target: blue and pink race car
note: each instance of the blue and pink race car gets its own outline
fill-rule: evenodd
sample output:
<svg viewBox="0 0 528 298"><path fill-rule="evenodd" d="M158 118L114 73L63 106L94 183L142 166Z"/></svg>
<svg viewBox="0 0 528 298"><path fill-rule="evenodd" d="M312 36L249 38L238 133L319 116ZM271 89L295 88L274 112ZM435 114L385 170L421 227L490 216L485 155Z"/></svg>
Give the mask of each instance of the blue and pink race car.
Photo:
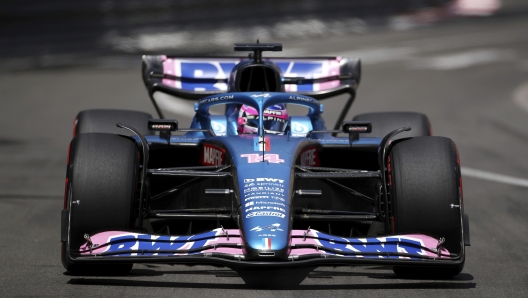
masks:
<svg viewBox="0 0 528 298"><path fill-rule="evenodd" d="M391 265L399 276L455 276L464 268L465 246L469 245L469 222L464 210L459 156L456 145L448 138L432 136L429 120L424 114L412 112L379 112L356 115L351 121L344 119L355 97L361 74L360 60L335 57L291 58L264 58L263 51L282 51L282 44L258 43L235 44L235 50L251 52L247 57L193 57L143 56L143 79L159 118L154 118L148 113L125 110L84 110L75 119L74 137L70 144L61 224L62 260L65 269L73 273L127 273L134 263L207 264L239 268L262 268L351 265ZM176 119L165 119L157 103L160 96L196 100L191 128L180 128ZM324 109L320 101L341 94L350 94L334 128L327 130L322 116ZM290 115L287 108L294 105L305 107L306 115ZM224 112L212 115L210 108L222 105Z"/></svg>

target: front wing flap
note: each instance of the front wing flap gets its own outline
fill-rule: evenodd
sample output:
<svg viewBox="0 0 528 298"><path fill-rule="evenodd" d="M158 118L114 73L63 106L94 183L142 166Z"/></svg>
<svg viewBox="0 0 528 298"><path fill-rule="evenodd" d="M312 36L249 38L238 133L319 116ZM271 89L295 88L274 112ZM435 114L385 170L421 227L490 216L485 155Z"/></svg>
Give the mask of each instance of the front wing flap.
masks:
<svg viewBox="0 0 528 298"><path fill-rule="evenodd" d="M384 263L388 265L401 265L405 264L415 266L425 265L430 266L443 266L454 265L463 261L463 257L453 255L441 246L442 241L427 235L418 234L395 235L380 237L354 238L346 238L325 234L315 230L291 230L291 250L287 260L269 262L246 260L240 230L219 228L211 231L190 236L180 236L154 235L123 231L107 231L85 236L87 242L81 246L79 250L71 250L72 262L130 262L139 263L144 262L210 264L233 266L297 266L313 264L324 265L325 263L334 265L355 263L360 264L375 264ZM266 241L273 241L273 238L263 238L263 247L267 245Z"/></svg>

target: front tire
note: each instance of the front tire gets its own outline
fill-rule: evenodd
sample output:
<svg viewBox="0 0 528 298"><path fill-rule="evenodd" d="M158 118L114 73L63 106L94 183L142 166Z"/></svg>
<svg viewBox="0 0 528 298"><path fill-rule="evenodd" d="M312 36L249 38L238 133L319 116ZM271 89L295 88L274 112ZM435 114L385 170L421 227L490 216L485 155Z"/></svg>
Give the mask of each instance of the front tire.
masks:
<svg viewBox="0 0 528 298"><path fill-rule="evenodd" d="M69 238L71 255L75 256L79 248L84 242L84 233L91 233L101 230L127 230L133 227L134 221L133 207L137 188L139 165L139 153L135 142L127 137L112 134L98 133L85 133L77 136L71 141L69 166L67 170L68 186L68 193L67 206L70 212L69 231ZM74 264L67 258L65 244L63 248L61 255L64 268L71 273L82 274L109 274L123 274L129 271L133 264Z"/></svg>
<svg viewBox="0 0 528 298"><path fill-rule="evenodd" d="M439 137L417 137L399 141L393 147L390 154L389 169L389 181L390 201L392 214L393 232L400 234L409 233L423 233L445 238L444 246L450 253L459 255L463 253L462 231L462 217L463 209L460 182L460 168L455 144L449 138ZM400 276L423 276L449 277L459 274L463 268L464 263L442 268L429 268L396 266L393 271Z"/></svg>

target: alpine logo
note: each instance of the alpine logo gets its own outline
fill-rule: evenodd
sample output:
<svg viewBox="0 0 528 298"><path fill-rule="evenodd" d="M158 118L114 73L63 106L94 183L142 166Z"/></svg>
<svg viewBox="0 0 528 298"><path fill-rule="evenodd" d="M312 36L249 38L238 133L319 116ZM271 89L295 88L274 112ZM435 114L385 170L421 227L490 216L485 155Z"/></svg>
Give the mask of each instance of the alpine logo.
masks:
<svg viewBox="0 0 528 298"><path fill-rule="evenodd" d="M225 154L225 150L217 146L210 144L204 144L203 148L202 149L202 156L201 163L204 165L208 166L212 166L223 165L224 163Z"/></svg>
<svg viewBox="0 0 528 298"><path fill-rule="evenodd" d="M262 227L258 226L250 230L251 231L259 232L264 230L277 231L284 231L278 227L280 227L280 225L279 223L275 223L267 226Z"/></svg>
<svg viewBox="0 0 528 298"><path fill-rule="evenodd" d="M284 163L285 161L279 158L281 157L277 154L266 154L262 155L258 154L241 154L240 157L245 157L248 159L248 163L256 163L260 162L267 161L270 163Z"/></svg>
<svg viewBox="0 0 528 298"><path fill-rule="evenodd" d="M272 96L268 93L264 93L266 94L255 94L251 95L251 97L256 98L262 97L263 98L267 98Z"/></svg>

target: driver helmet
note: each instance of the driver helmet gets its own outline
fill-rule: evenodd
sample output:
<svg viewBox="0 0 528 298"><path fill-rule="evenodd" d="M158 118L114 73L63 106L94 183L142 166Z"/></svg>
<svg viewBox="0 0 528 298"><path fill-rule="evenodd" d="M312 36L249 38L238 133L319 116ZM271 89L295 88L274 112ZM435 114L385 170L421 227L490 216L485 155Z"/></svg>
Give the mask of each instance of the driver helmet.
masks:
<svg viewBox="0 0 528 298"><path fill-rule="evenodd" d="M264 109L263 118L264 129L266 133L277 134L284 134L288 121L288 115L285 104L277 104ZM239 112L238 125L238 134L253 134L258 133L258 127L259 123L258 116L258 111L253 107L246 105L242 105Z"/></svg>

